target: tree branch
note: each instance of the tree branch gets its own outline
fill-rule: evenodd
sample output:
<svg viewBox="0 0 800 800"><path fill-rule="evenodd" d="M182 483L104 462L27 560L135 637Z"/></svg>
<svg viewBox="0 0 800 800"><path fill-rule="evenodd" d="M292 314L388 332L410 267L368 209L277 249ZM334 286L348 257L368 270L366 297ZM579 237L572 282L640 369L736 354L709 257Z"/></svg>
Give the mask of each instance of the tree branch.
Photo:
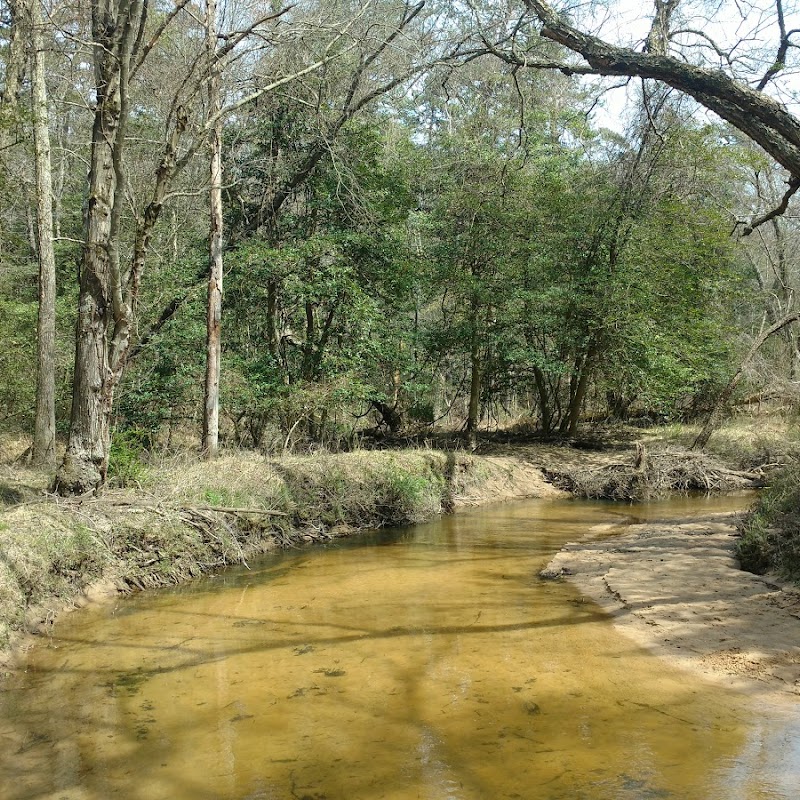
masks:
<svg viewBox="0 0 800 800"><path fill-rule="evenodd" d="M581 55L600 74L610 76L626 75L659 80L687 94L744 133L761 147L796 178L800 178L800 121L778 102L739 82L721 71L695 66L668 55L645 53L613 45L577 29L543 0L525 0L527 7L543 24L541 35L554 41Z"/></svg>
<svg viewBox="0 0 800 800"><path fill-rule="evenodd" d="M800 178L793 177L789 182L788 188L778 206L773 209L762 216L752 221L743 228L742 235L747 236L751 234L760 226L780 216L787 210L790 199L800 188Z"/></svg>

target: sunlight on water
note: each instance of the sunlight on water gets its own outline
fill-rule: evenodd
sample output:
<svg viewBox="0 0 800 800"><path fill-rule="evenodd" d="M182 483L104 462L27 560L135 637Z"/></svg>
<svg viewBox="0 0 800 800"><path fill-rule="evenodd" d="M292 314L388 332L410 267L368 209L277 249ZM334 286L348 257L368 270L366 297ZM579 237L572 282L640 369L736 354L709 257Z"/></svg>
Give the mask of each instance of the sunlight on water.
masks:
<svg viewBox="0 0 800 800"><path fill-rule="evenodd" d="M0 696L0 797L9 798L164 800L235 798L297 800L486 800L496 798L627 800L667 798L699 800L771 800L795 798L800 760L800 715L787 716L673 670L637 648L568 585L540 581L538 572L557 549L595 524L618 520L632 508L587 503L530 501L452 517L412 529L380 533L324 548L296 551L175 590L147 593L65 617L49 645L36 648L27 667ZM722 507L731 500L693 500L651 505L645 512L652 517L681 516Z"/></svg>

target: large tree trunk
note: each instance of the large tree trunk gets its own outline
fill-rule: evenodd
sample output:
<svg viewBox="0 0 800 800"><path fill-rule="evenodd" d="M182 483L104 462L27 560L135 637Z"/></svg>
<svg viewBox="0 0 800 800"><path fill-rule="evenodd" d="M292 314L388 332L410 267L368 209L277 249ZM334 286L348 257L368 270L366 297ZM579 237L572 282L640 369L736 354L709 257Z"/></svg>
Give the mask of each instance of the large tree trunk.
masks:
<svg viewBox="0 0 800 800"><path fill-rule="evenodd" d="M37 228L39 271L38 345L36 407L32 460L34 464L49 465L55 462L55 303L56 281L53 241L53 199L48 104L45 70L41 12L38 0L30 0L30 25L32 51L32 109L34 140L37 210Z"/></svg>
<svg viewBox="0 0 800 800"><path fill-rule="evenodd" d="M215 458L219 447L219 391L221 363L221 330L223 275L222 237L223 231L222 186L222 122L218 119L211 132L209 263L209 275L207 299L207 327L205 392L202 451L205 458ZM221 108L221 98L219 66L216 62L217 46L217 11L216 0L207 0L206 15L207 54L209 61L208 96L210 118L217 117Z"/></svg>
<svg viewBox="0 0 800 800"><path fill-rule="evenodd" d="M119 261L118 240L124 177L122 163L125 127L128 110L127 87L133 49L143 10L140 0L108 0L92 4L92 23L96 102L93 128L84 239L80 278L73 393L69 436L64 460L56 474L54 489L62 494L79 494L99 489L105 481L108 466L111 416L114 391L122 375L132 329L132 311L130 299L125 297Z"/></svg>

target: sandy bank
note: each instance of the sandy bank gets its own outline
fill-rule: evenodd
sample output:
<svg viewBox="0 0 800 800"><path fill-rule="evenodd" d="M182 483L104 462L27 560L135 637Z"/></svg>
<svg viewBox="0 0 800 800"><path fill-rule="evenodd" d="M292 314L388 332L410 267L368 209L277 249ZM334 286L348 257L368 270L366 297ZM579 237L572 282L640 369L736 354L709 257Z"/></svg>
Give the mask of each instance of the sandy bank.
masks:
<svg viewBox="0 0 800 800"><path fill-rule="evenodd" d="M733 554L736 533L734 514L718 514L682 523L652 523L631 525L615 536L610 526L596 526L585 540L568 545L552 560L543 574L547 577L564 576L584 594L612 614L616 624L641 645L682 666L731 687L764 694L793 703L800 702L800 590L780 586L772 579L740 571Z"/></svg>

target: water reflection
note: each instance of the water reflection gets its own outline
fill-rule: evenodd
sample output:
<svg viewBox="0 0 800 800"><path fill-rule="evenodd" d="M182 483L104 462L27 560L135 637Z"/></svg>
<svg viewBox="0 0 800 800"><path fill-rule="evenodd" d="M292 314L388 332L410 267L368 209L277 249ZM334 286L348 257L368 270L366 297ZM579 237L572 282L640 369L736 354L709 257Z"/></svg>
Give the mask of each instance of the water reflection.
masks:
<svg viewBox="0 0 800 800"><path fill-rule="evenodd" d="M50 646L36 650L27 669L0 698L0 794L13 800L39 798L155 800L193 798L411 799L562 798L595 800L795 798L798 723L668 669L614 631L605 617L566 585L541 582L536 575L555 549L595 524L617 520L632 509L599 504L529 502L447 518L431 525L352 540L321 549L293 552L172 591L145 594L65 618ZM645 512L655 517L712 512L728 501L700 501L653 505Z"/></svg>

